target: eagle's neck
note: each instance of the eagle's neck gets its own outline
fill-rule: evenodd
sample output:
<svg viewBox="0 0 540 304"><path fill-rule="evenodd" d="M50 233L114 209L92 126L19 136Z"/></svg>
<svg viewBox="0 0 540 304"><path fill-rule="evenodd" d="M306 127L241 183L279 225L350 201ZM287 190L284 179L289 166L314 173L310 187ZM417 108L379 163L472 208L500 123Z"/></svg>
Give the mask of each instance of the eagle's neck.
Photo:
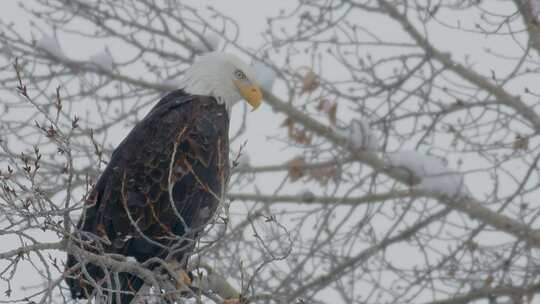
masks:
<svg viewBox="0 0 540 304"><path fill-rule="evenodd" d="M235 87L232 82L228 82L229 77L222 75L221 71L214 69L204 69L204 66L193 65L186 73L181 83L180 88L184 90L187 93L194 95L210 96L215 98L219 104L224 104L229 112L234 103L239 100L239 97Z"/></svg>

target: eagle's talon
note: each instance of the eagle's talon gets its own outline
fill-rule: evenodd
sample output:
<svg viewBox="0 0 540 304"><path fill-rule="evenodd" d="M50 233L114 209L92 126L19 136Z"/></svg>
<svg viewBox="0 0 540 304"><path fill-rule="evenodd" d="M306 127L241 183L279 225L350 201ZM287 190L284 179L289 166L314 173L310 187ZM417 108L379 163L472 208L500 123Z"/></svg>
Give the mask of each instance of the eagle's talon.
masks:
<svg viewBox="0 0 540 304"><path fill-rule="evenodd" d="M181 269L178 273L177 280L177 288L184 286L191 286L192 282L192 280L188 272L184 271L186 270Z"/></svg>
<svg viewBox="0 0 540 304"><path fill-rule="evenodd" d="M170 275L173 277L175 284L176 290L184 291L188 290L191 286L192 282L192 277L191 273L187 272L181 263L175 260L167 262L169 266Z"/></svg>

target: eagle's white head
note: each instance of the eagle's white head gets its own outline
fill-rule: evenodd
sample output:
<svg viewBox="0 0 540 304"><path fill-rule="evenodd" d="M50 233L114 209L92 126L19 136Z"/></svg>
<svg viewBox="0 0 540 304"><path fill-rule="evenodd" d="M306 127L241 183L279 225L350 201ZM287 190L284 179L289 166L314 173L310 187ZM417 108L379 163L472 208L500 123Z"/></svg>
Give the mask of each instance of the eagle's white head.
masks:
<svg viewBox="0 0 540 304"><path fill-rule="evenodd" d="M244 99L251 105L254 110L260 106L262 99L262 94L260 89L256 82L256 79L251 67L235 56L227 53L214 52L199 57L185 74L181 84L181 88L188 93L196 95L202 95L215 97L220 103L224 103L228 109L239 100Z"/></svg>

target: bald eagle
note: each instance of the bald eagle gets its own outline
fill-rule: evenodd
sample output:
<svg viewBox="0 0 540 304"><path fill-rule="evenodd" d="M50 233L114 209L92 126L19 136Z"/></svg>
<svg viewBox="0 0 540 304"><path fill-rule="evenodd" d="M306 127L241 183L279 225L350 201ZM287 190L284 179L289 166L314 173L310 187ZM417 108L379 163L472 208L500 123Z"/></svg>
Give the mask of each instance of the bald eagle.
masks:
<svg viewBox="0 0 540 304"><path fill-rule="evenodd" d="M261 103L262 95L250 67L233 55L221 53L211 53L199 58L185 74L180 89L172 92L162 98L117 147L104 171L86 200L85 209L79 221L74 241L77 246L97 254L110 253L133 257L139 262L145 262L152 258L168 259L185 266L201 232L213 217L227 184L229 172L229 153L228 132L230 108L237 100L245 99L255 110ZM67 261L67 270L70 274L66 280L73 298L91 298L96 284L108 290L113 302L130 303L136 293L143 285L142 279L130 273L119 273L119 284L113 278L106 280L106 266L88 263L80 256L69 254Z"/></svg>

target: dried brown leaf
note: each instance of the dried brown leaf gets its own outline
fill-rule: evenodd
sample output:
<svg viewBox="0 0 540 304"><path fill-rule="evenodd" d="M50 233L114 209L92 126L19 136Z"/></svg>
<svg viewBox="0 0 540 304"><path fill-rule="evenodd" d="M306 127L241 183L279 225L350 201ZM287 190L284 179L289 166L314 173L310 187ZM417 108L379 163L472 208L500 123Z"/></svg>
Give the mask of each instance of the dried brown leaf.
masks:
<svg viewBox="0 0 540 304"><path fill-rule="evenodd" d="M308 145L311 144L312 139L312 135L310 135L304 130L293 130L293 133L291 134L290 135L294 141L300 144Z"/></svg>
<svg viewBox="0 0 540 304"><path fill-rule="evenodd" d="M330 167L326 167L318 168L310 170L309 175L310 178L315 180L321 184L322 185L327 185L329 181L337 176L338 171L336 167L334 166L328 166Z"/></svg>
<svg viewBox="0 0 540 304"><path fill-rule="evenodd" d="M291 182L294 182L298 180L304 176L305 174L303 167L305 164L305 160L302 156L298 156L289 161L288 166L289 164L289 176L291 180Z"/></svg>
<svg viewBox="0 0 540 304"><path fill-rule="evenodd" d="M515 150L528 150L529 146L529 139L528 137L524 137L520 135L517 135L514 140L512 147Z"/></svg>
<svg viewBox="0 0 540 304"><path fill-rule="evenodd" d="M281 125L281 127L286 127L288 130L288 136L292 138L293 137L294 129L294 124L295 124L293 120L289 117L287 117L283 122Z"/></svg>
<svg viewBox="0 0 540 304"><path fill-rule="evenodd" d="M319 87L320 84L318 75L312 70L310 69L304 76L302 80L302 85L300 94L309 93L315 90Z"/></svg>
<svg viewBox="0 0 540 304"><path fill-rule="evenodd" d="M494 280L494 278L492 274L489 274L486 278L484 282L484 286L487 287L491 287L492 284Z"/></svg>
<svg viewBox="0 0 540 304"><path fill-rule="evenodd" d="M321 98L316 108L319 111L325 113L327 113L330 108L332 107L332 103L329 99L325 98Z"/></svg>
<svg viewBox="0 0 540 304"><path fill-rule="evenodd" d="M337 120L337 103L333 103L329 110L328 111L328 116L330 123L332 126L336 126Z"/></svg>

